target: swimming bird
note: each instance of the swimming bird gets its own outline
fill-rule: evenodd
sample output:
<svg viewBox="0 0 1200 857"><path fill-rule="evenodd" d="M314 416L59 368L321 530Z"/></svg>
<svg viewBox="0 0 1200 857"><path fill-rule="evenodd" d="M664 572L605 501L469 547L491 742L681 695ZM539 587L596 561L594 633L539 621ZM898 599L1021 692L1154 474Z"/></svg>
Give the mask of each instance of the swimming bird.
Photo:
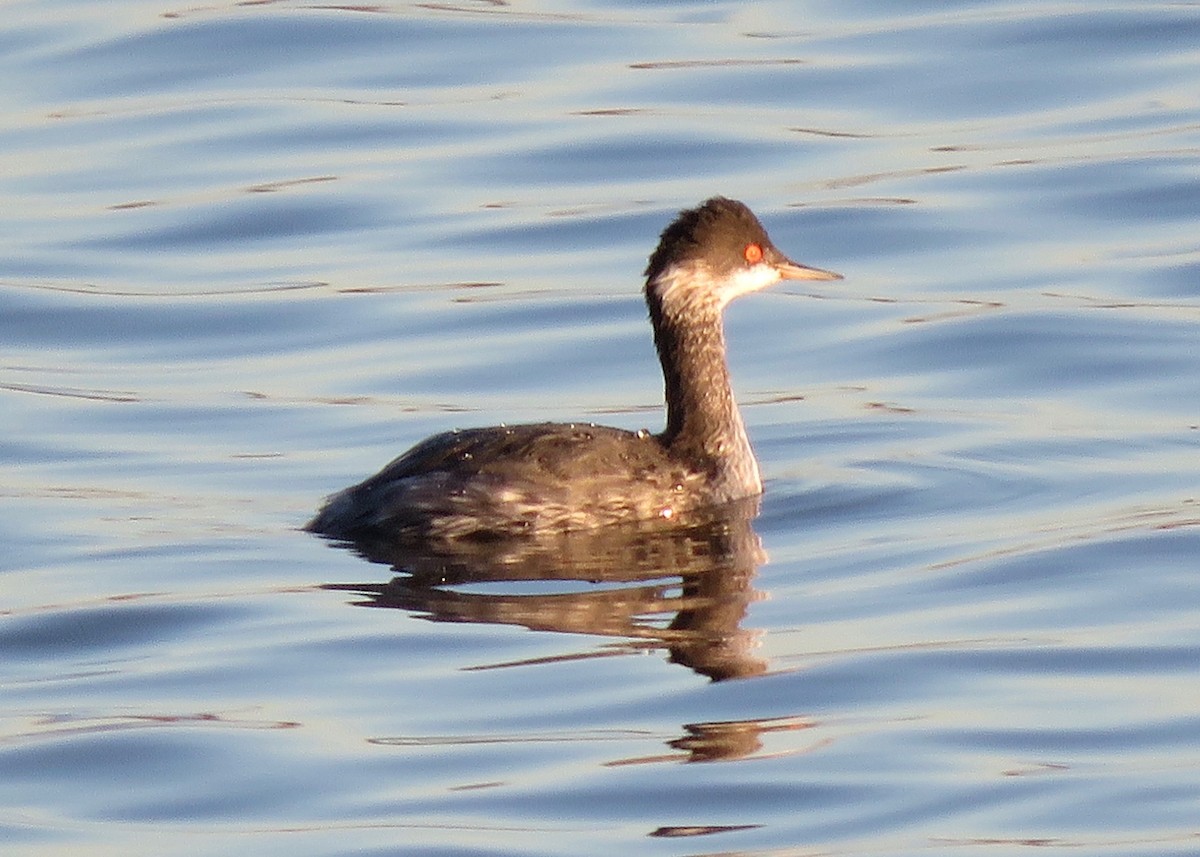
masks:
<svg viewBox="0 0 1200 857"><path fill-rule="evenodd" d="M784 280L837 280L841 275L793 262L775 247L757 217L742 202L715 196L694 208L683 211L663 232L645 270L645 296L665 384L666 424L663 432L631 431L585 423L541 423L448 431L422 441L369 478L330 497L305 529L333 538L349 540L369 535L411 542L534 537L636 521L669 520L694 510L762 493L761 474L731 388L722 318L729 301Z"/></svg>

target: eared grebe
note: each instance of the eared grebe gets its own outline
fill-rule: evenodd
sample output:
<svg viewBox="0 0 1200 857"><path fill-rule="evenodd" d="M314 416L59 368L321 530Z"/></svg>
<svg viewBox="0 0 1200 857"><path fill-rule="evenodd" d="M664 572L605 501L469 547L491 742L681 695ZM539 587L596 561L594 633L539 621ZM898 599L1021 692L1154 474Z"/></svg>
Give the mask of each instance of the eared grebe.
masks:
<svg viewBox="0 0 1200 857"><path fill-rule="evenodd" d="M667 424L661 435L578 423L546 423L449 431L424 440L368 479L331 497L305 529L335 538L348 539L370 536L409 541L536 536L635 521L673 518L685 512L759 494L762 488L758 467L732 392L726 358L721 312L732 299L783 280L836 280L839 274L796 264L775 248L756 216L742 203L717 196L682 214L665 229L646 269L645 295L665 382Z"/></svg>

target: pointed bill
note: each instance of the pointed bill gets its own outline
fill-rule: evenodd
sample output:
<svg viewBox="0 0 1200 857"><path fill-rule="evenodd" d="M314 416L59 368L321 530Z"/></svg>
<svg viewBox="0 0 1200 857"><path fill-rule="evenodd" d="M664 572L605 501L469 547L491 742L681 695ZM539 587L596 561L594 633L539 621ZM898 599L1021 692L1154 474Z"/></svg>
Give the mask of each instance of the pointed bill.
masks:
<svg viewBox="0 0 1200 857"><path fill-rule="evenodd" d="M821 280L826 281L843 279L842 275L831 271L802 265L786 259L775 263L776 268L783 279L800 280Z"/></svg>

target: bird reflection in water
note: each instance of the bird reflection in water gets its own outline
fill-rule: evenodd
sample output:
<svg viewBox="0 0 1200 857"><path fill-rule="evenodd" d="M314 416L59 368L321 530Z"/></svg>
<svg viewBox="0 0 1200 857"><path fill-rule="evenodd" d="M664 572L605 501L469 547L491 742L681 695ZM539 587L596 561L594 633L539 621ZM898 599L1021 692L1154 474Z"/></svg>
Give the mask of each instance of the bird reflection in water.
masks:
<svg viewBox="0 0 1200 857"><path fill-rule="evenodd" d="M659 520L566 533L553 539L462 541L422 548L377 536L344 543L370 561L389 565L399 574L387 583L332 583L322 588L353 592L366 597L356 605L407 610L433 621L518 625L534 630L627 638L593 652L474 667L484 669L617 655L660 649L667 651L670 659L716 681L761 674L767 663L755 654L758 633L740 628L749 605L760 598L751 581L766 557L752 525L760 500L754 497L670 520ZM513 591L463 591L481 584L513 584ZM530 592L540 582L548 592Z"/></svg>

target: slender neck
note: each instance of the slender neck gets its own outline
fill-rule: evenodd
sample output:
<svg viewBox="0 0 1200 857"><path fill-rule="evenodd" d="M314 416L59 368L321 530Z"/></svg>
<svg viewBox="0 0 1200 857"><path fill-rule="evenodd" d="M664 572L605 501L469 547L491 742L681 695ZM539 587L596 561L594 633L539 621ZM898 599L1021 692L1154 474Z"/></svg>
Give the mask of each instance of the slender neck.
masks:
<svg viewBox="0 0 1200 857"><path fill-rule="evenodd" d="M731 498L761 492L761 479L731 387L722 322L723 306L712 289L688 284L704 272L666 272L647 286L647 300L664 378L668 424L659 438L670 450L684 460L708 470L716 488Z"/></svg>

